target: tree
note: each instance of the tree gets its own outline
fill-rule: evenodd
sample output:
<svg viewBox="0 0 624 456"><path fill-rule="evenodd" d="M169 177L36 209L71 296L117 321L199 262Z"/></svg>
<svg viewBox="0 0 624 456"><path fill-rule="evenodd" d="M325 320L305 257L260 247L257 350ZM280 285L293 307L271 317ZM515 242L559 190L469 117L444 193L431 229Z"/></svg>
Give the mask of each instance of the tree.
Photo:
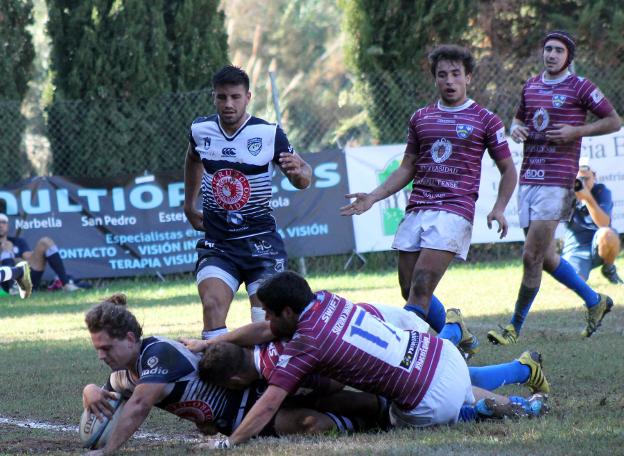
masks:
<svg viewBox="0 0 624 456"><path fill-rule="evenodd" d="M196 90L208 85L212 71L226 62L227 50L222 13L217 12L215 0L186 0L145 2L138 0L48 0L50 12L49 28L53 43L52 66L56 88L49 118L49 132L53 149L53 168L56 173L75 175L87 173L94 177L136 172L178 170L182 168L188 126L195 116L204 112L210 93L192 94L186 97L176 94L176 90ZM193 11L202 11L201 15L191 15Z"/></svg>
<svg viewBox="0 0 624 456"><path fill-rule="evenodd" d="M431 91L418 90L419 79L429 80L426 54L434 45L444 43L466 43L471 19L474 15L473 2L466 0L418 0L414 1L394 0L383 2L372 0L342 0L341 5L344 11L344 21L348 39L346 44L348 64L356 75L357 87L363 94L373 134L382 143L404 141L407 122L410 115L419 104L431 101Z"/></svg>
<svg viewBox="0 0 624 456"><path fill-rule="evenodd" d="M31 170L25 151L21 146L22 136L25 126L25 121L20 111L22 101L26 93L32 70L32 63L34 59L34 50L30 34L26 28L32 24L32 2L23 0L0 0L0 82L0 148L0 160L4 163L3 170L0 176L0 182L6 183L15 181L27 176Z"/></svg>

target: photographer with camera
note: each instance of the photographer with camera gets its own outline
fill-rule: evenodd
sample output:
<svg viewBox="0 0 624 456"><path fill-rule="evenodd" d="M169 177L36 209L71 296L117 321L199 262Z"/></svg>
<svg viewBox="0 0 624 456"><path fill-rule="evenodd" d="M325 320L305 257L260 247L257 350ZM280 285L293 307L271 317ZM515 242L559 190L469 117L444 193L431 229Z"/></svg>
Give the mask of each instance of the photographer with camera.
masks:
<svg viewBox="0 0 624 456"><path fill-rule="evenodd" d="M562 257L566 259L583 279L587 280L592 269L602 265L601 272L605 278L614 284L624 283L618 275L614 262L620 250L620 240L617 232L610 226L613 206L611 191L603 184L596 182L596 174L587 163L580 165L574 189L576 198L575 208L571 220L567 222Z"/></svg>

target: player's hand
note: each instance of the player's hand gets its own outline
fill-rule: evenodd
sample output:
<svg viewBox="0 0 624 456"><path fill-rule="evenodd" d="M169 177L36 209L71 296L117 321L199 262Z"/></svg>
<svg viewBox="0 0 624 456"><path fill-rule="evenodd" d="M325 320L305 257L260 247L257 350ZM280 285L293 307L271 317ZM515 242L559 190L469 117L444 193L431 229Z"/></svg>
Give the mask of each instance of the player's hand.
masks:
<svg viewBox="0 0 624 456"><path fill-rule="evenodd" d="M350 198L355 198L355 201L347 205L340 208L340 214L344 216L359 215L369 210L376 201L372 195L368 193L354 193L345 195L345 198L352 199Z"/></svg>
<svg viewBox="0 0 624 456"><path fill-rule="evenodd" d="M204 340L188 338L179 338L178 340L184 345L191 351L196 353L204 351L208 342L208 341Z"/></svg>
<svg viewBox="0 0 624 456"><path fill-rule="evenodd" d="M310 185L311 179L311 168L300 155L295 152L281 152L278 161L280 168L294 186L300 189L306 188Z"/></svg>
<svg viewBox="0 0 624 456"><path fill-rule="evenodd" d="M189 208L185 207L184 212L187 219L193 228L198 231L205 231L203 224L203 214L197 210L193 207Z"/></svg>
<svg viewBox="0 0 624 456"><path fill-rule="evenodd" d="M492 229L492 222L495 221L498 223L497 233L500 233L500 239L502 239L507 235L508 231L508 223L504 215L503 211L493 209L487 216L487 224L489 229Z"/></svg>
<svg viewBox="0 0 624 456"><path fill-rule="evenodd" d="M553 124L554 128L547 131L546 136L547 140L554 143L561 144L572 142L576 140L579 136L576 127L566 124L557 123Z"/></svg>
<svg viewBox="0 0 624 456"><path fill-rule="evenodd" d="M517 143L519 143L524 141L528 139L529 134L529 130L527 127L522 125L516 124L516 126L512 128L511 133L511 138Z"/></svg>
<svg viewBox="0 0 624 456"><path fill-rule="evenodd" d="M587 187L583 186L584 187L580 190L575 192L575 195L578 201L587 201L591 198L593 198L593 196L590 191Z"/></svg>
<svg viewBox="0 0 624 456"><path fill-rule="evenodd" d="M85 387L83 391L83 407L95 415L100 422L106 417L108 418L112 417L114 410L112 406L109 402L110 398L114 400L119 399L119 393L108 391L93 384L90 384Z"/></svg>

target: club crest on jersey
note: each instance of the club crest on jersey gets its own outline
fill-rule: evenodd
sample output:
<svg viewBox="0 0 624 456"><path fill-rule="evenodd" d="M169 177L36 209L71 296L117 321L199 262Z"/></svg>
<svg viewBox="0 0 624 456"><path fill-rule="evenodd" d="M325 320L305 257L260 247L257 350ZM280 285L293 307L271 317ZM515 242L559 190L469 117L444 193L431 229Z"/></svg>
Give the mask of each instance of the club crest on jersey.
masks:
<svg viewBox="0 0 624 456"><path fill-rule="evenodd" d="M258 137L254 138L252 138L247 140L247 146L248 150L252 155L257 156L260 152L262 148L262 138Z"/></svg>
<svg viewBox="0 0 624 456"><path fill-rule="evenodd" d="M238 170L225 168L213 173L211 185L214 198L217 204L222 208L228 211L237 211L246 205L250 198L251 188L248 180L246 176Z"/></svg>
<svg viewBox="0 0 624 456"><path fill-rule="evenodd" d="M558 108L560 108L565 103L566 97L565 95L559 95L553 94L552 99L552 103L553 107Z"/></svg>
<svg viewBox="0 0 624 456"><path fill-rule="evenodd" d="M548 111L543 108L539 108L539 109L535 111L534 115L532 120L534 128L538 131L542 131L548 127L549 123L549 116Z"/></svg>
<svg viewBox="0 0 624 456"><path fill-rule="evenodd" d="M460 124L456 125L456 133L459 138L464 139L468 138L472 132L474 128L473 126L464 124Z"/></svg>
<svg viewBox="0 0 624 456"><path fill-rule="evenodd" d="M435 141L431 148L431 154L433 161L437 163L441 163L447 160L451 156L452 152L452 143L444 137Z"/></svg>

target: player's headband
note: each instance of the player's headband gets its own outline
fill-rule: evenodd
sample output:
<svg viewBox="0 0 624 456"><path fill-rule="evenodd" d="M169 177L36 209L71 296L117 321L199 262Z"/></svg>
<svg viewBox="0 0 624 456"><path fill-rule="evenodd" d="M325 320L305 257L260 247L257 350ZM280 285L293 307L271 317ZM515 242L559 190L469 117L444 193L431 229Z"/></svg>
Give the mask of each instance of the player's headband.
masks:
<svg viewBox="0 0 624 456"><path fill-rule="evenodd" d="M0 221L3 222L8 223L9 221L8 217L4 213L0 213Z"/></svg>
<svg viewBox="0 0 624 456"><path fill-rule="evenodd" d="M545 46L546 42L552 39L558 40L564 44L568 51L567 59L564 65L564 68L570 65L570 64L574 58L576 45L573 37L568 33L564 31L558 30L554 30L547 34L543 41L542 46Z"/></svg>

